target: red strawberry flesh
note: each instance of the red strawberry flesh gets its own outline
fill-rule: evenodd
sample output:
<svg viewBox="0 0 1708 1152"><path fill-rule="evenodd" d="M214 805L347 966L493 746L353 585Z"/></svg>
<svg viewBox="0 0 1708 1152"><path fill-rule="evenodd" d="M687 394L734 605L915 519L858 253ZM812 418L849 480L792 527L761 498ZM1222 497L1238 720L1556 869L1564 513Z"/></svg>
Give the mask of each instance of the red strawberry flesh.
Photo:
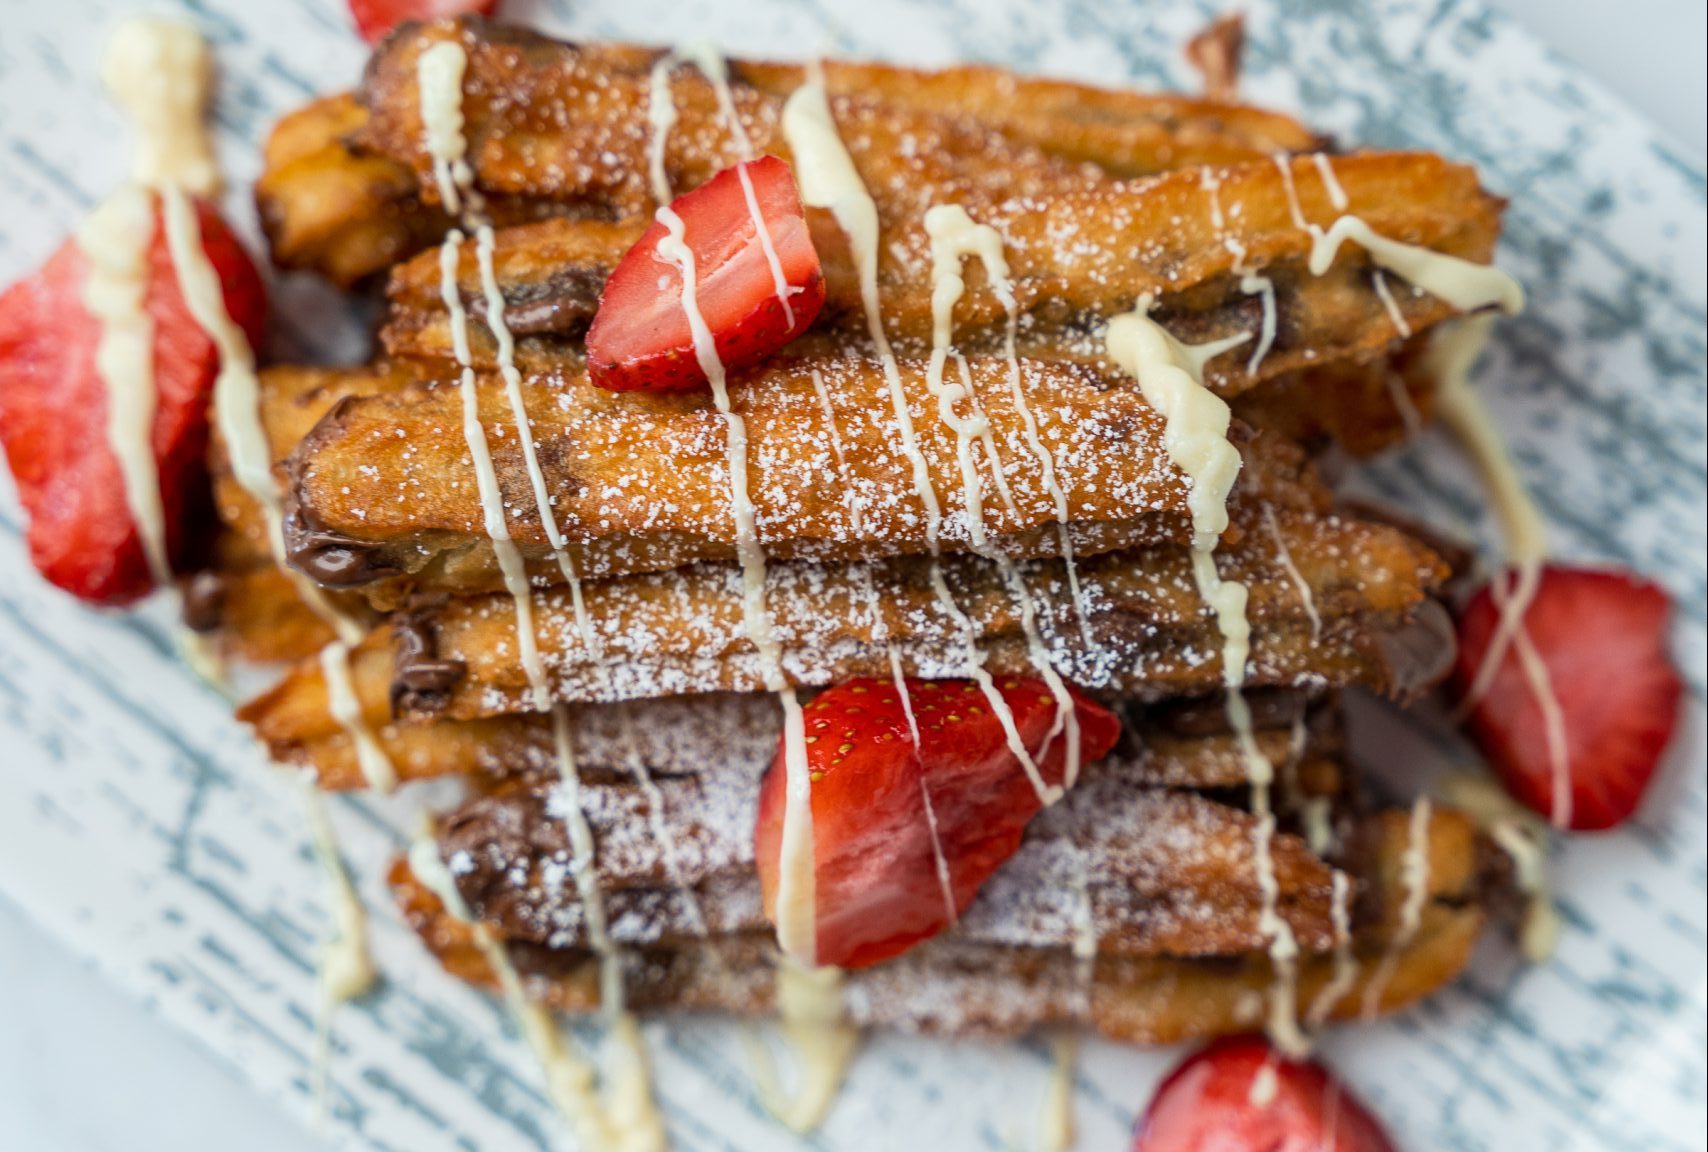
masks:
<svg viewBox="0 0 1708 1152"><path fill-rule="evenodd" d="M810 327L824 301L824 279L791 170L782 160L767 156L722 171L698 188L677 198L670 207L682 220L685 243L694 254L694 297L724 369L732 374L763 361ZM588 366L593 384L614 391L682 392L707 387L707 376L696 356L679 267L658 251L669 230L657 220L611 273L587 337ZM762 222L786 284L781 294L759 231ZM741 178L745 171L758 211L757 220Z"/></svg>
<svg viewBox="0 0 1708 1152"><path fill-rule="evenodd" d="M1622 823L1635 811L1655 773L1676 724L1683 684L1667 650L1671 602L1661 587L1624 572L1549 565L1542 570L1535 597L1523 614L1523 632L1546 672L1546 688L1560 707L1569 811L1555 811L1559 763L1551 748L1543 701L1547 698L1532 682L1515 647L1500 657L1486 692L1474 705L1468 717L1468 728L1513 797L1562 826L1581 831L1604 830ZM1458 682L1467 690L1482 666L1499 629L1500 611L1491 584L1472 596L1460 618ZM1497 577L1509 589L1514 582L1504 573Z"/></svg>
<svg viewBox="0 0 1708 1152"><path fill-rule="evenodd" d="M1162 1083L1137 1126L1130 1152L1395 1152L1395 1146L1366 1107L1319 1063L1290 1061L1259 1037L1230 1037L1215 1042L1184 1060Z"/></svg>
<svg viewBox="0 0 1708 1152"><path fill-rule="evenodd" d="M358 33L367 43L376 43L406 21L425 21L474 14L490 16L497 10L499 0L349 0L349 8Z"/></svg>
<svg viewBox="0 0 1708 1152"><path fill-rule="evenodd" d="M897 688L888 680L860 679L829 689L804 707L812 788L817 963L857 969L893 958L952 923L938 867L938 849L947 867L954 915L962 913L991 874L1013 854L1041 802L1021 763L1008 747L1001 723L982 691L971 681L907 681L908 692L920 731L916 749ZM1003 678L997 686L1045 782L1059 786L1065 776L1066 742L1059 734L1050 740L1059 707L1046 686L1037 679ZM775 912L784 802L783 748L762 786L756 834L756 853L768 915ZM1119 722L1106 709L1074 693L1085 762L1105 756L1119 734Z"/></svg>
<svg viewBox="0 0 1708 1152"><path fill-rule="evenodd" d="M121 473L107 439L107 390L95 364L101 326L82 301L90 263L75 241L67 241L39 271L0 294L0 437L29 521L28 540L32 560L48 581L90 602L112 605L129 604L149 592L154 583L129 506ZM191 315L182 298L158 213L148 257L145 305L154 323L154 370L157 404L151 438L160 481L168 555L180 567L197 543L198 520L208 507L206 464L209 402L218 368L218 351ZM212 208L196 205L205 250L224 288L227 310L252 341L260 338L265 309L264 288L246 254Z"/></svg>

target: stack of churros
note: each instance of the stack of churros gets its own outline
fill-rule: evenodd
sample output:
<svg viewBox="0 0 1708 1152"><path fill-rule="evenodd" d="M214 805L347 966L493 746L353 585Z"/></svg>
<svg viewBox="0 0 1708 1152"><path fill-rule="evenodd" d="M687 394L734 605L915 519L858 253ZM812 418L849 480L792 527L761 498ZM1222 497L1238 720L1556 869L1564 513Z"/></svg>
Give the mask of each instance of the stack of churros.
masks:
<svg viewBox="0 0 1708 1152"><path fill-rule="evenodd" d="M711 51L568 43L472 18L403 26L377 47L357 91L316 101L275 128L255 193L274 262L385 299L374 358L360 367L245 366L230 277L197 270L178 186L159 183L178 282L217 354L210 463L219 528L206 568L184 581L187 622L222 655L287 669L241 712L277 760L335 792L459 776L466 798L433 818L389 876L404 915L451 974L502 991L588 1138L658 1142L636 1014L706 1011L779 1017L807 1065L799 1097L774 1101L791 1123L817 1122L864 1028L1000 1036L1070 1026L1145 1045L1259 1030L1294 1057L1328 1021L1395 1011L1452 979L1503 896L1536 884L1535 842L1499 813L1374 805L1344 744L1341 693L1361 689L1407 704L1455 668L1455 627L1442 602L1468 557L1404 519L1340 501L1320 465L1400 444L1437 415L1490 448L1466 374L1492 314L1521 307L1519 287L1491 264L1503 207L1469 168L1428 153L1337 152L1307 126L1232 98L1233 26L1196 45L1217 81L1213 98L1140 95L968 66L927 73L879 64L728 61ZM547 1011L602 1013L612 1028L619 1090L602 1098ZM1497 665L1537 590L1538 550L1489 608ZM156 28L157 51L192 51Z"/></svg>

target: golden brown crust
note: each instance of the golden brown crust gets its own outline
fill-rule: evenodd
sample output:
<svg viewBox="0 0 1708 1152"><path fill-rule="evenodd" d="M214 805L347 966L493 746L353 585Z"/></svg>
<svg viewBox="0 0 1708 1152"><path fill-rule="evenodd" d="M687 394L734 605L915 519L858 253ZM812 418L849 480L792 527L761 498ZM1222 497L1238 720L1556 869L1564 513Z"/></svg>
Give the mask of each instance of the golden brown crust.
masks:
<svg viewBox="0 0 1708 1152"><path fill-rule="evenodd" d="M464 594L503 587L462 425L462 397L455 387L423 387L339 404L297 448L290 461L292 508L287 535L294 565L325 583L362 587L381 605L398 604L411 588ZM612 394L575 377L529 379L522 388L540 469L574 569L584 577L618 576L735 557L725 426L709 395ZM774 361L731 386L732 409L747 422L749 484L759 538L769 558L834 562L926 552L927 522L879 361L841 358ZM1027 361L1020 384L1069 503L1068 523L1081 553L1190 539L1185 480L1164 451L1161 420L1133 384L1075 363ZM969 375L991 427L1012 506L981 467L983 519L993 545L1017 557L1059 554L1057 505L1028 443L1005 359L970 359ZM496 378L486 378L478 397L512 537L538 583L566 581L545 533L505 393ZM955 433L938 417L922 360L903 360L899 368L920 449L942 514L940 546L950 553L972 546ZM1260 489L1267 499L1297 506L1322 500L1296 452L1276 439L1259 437L1250 447L1236 502Z"/></svg>
<svg viewBox="0 0 1708 1152"><path fill-rule="evenodd" d="M1218 953L1123 955L1100 946L1089 987L1078 979L1070 948L981 945L950 933L886 964L848 975L846 1002L852 1020L865 1026L957 1034L1015 1034L1048 1025L1075 1024L1093 1027L1109 1038L1130 1043L1158 1044L1258 1028L1274 975L1261 947ZM1480 877L1464 865L1477 858L1469 822L1456 812L1437 811L1430 822L1427 849L1428 895L1416 934L1396 943L1391 913L1405 898L1401 863L1410 841L1406 814L1382 813L1359 827L1365 855L1354 871L1362 894L1352 940L1359 973L1351 990L1330 1005L1330 1020L1398 1010L1440 987L1462 969L1485 920ZM773 1011L772 947L762 933L685 947L642 947L629 969L629 1004L640 1011L714 1010L756 1016ZM407 920L450 973L489 986L492 978L466 926L452 919L399 860L392 870L391 883ZM530 993L559 1010L588 1013L598 1006L596 966L585 952L514 943L511 958L528 977ZM1333 975L1333 960L1318 938L1306 949L1299 976L1300 1004L1313 1005ZM1393 963L1373 997L1367 996L1391 954Z"/></svg>
<svg viewBox="0 0 1708 1152"><path fill-rule="evenodd" d="M1237 163L1319 146L1321 140L1292 118L1252 107L1174 96L1108 90L970 66L927 72L869 63L827 62L827 79L832 92L854 92L912 123L957 120L1031 153L1071 165L1092 163L1111 176L1132 178L1187 165ZM391 69L377 64L360 100L350 94L323 99L283 119L270 138L255 195L276 261L286 267L313 267L343 285L355 284L440 238L449 221L421 197L417 172L363 130L369 116L364 103L380 106L410 93L392 78L408 74L406 61ZM570 81L623 89L627 116L645 108L647 79L656 51L613 45L568 46L489 26L464 33L470 40L499 41L513 50L497 62L511 71L483 78L521 100L545 96L541 88ZM714 114L711 89L695 68L682 64L672 75L673 98L683 113L669 167L675 187L690 186L694 172L728 161L727 144L709 120ZM731 82L744 113L761 103L773 110L802 80L799 65L731 62ZM587 214L586 206L529 190L489 198L500 223L546 214ZM576 113L580 124L613 119L614 100ZM623 215L635 215L648 205L625 190ZM893 133L873 146L894 143Z"/></svg>
<svg viewBox="0 0 1708 1152"><path fill-rule="evenodd" d="M1382 235L1480 263L1491 259L1502 203L1479 188L1474 170L1422 153L1375 153L1336 158L1335 174L1348 202L1335 209L1312 159L1260 163L1216 171L1179 171L1150 179L1030 196L937 194L888 212L878 260L885 330L902 352L926 353L932 337L932 261L922 213L933 203L957 203L1001 234L1020 318L1020 350L1030 356L1100 357L1099 322L1150 297L1155 318L1181 340L1196 344L1247 334L1252 340L1207 362L1206 383L1230 397L1278 377L1347 360L1368 361L1404 335L1420 334L1455 312L1436 297L1403 289L1392 295L1403 330L1376 291L1366 253L1348 244L1321 276L1307 271L1314 235L1298 226L1299 217L1324 229L1341 213L1357 215ZM642 230L641 221L552 220L503 231L496 236L494 267L522 369L540 373L565 370L597 306L599 288ZM450 359L450 336L436 255L429 252L393 271L385 342L391 354ZM812 209L808 218L826 275L826 301L806 348L864 349L866 323L848 242L830 214ZM968 291L956 308L954 342L964 353L996 352L1007 334L1007 314L977 261L967 261ZM459 288L470 312L470 354L483 369L496 363L475 255L465 249L459 263ZM1266 310L1244 274L1262 274L1274 294L1272 342L1260 360L1253 355Z"/></svg>
<svg viewBox="0 0 1708 1152"><path fill-rule="evenodd" d="M1360 683L1380 689L1402 688L1387 638L1434 602L1427 599L1446 574L1434 555L1397 530L1361 522L1282 513L1275 520L1288 554L1310 588L1323 629L1316 635L1268 531L1246 533L1220 555L1224 577L1248 582L1255 644L1248 674L1252 687ZM601 652L588 653L566 590L548 590L534 596L536 636L555 696L564 701L630 699L726 690L753 691L763 687L741 619L739 577L732 568L704 567L586 584L583 600ZM1039 562L1023 570L1058 669L1081 686L1152 699L1210 694L1220 686L1219 634L1192 581L1185 548L1111 554L1084 562L1079 569L1096 646L1083 646L1059 562ZM788 673L801 685L820 685L852 675L888 675L887 648L878 638L861 570L775 565L769 598ZM516 656L514 606L505 595L458 599L414 613L404 625L424 639L417 654L456 665L456 681L415 705L451 719L470 719L532 709L528 682ZM871 568L886 634L914 675L966 676L964 640L935 604L921 561L894 561ZM956 556L945 561L949 579L993 672L1027 676L1032 668L1011 587L985 561ZM277 750L334 734L317 665L306 663L240 713ZM409 661L397 665L396 624L375 630L354 652L354 682L365 711L375 724L389 719L394 687L410 688Z"/></svg>
<svg viewBox="0 0 1708 1152"><path fill-rule="evenodd" d="M573 707L568 712L578 771L583 779L608 782L631 777L637 764L658 777L768 763L780 734L780 716L770 695L714 694ZM454 775L500 781L558 771L551 719L534 713L412 723L393 722L387 702L373 697L367 720L402 782ZM1114 755L1143 786L1207 789L1243 788L1248 770L1238 739L1226 731L1222 703L1218 698L1184 708L1172 704L1150 709L1134 705L1125 708L1123 740ZM290 722L268 716L265 726L272 760L311 770L319 787L330 792L368 787L349 734L326 717L316 726L297 724L292 735L284 735ZM1304 729L1295 729L1294 718L1304 722L1305 699L1298 693L1252 696L1258 718L1255 736L1260 750L1273 763L1285 766L1298 756L1302 737L1315 755L1337 754L1341 738L1331 706L1314 706ZM1340 780L1321 773L1296 780L1308 795L1337 793Z"/></svg>
<svg viewBox="0 0 1708 1152"><path fill-rule="evenodd" d="M1076 937L1077 882L1090 902L1091 927L1101 955L1228 955L1264 947L1263 892L1253 857L1257 820L1247 812L1194 793L1142 788L1115 764L1088 769L1062 802L1034 818L1019 849L989 879L953 934L962 941L1071 949ZM586 786L582 807L595 842L594 867L615 943L694 947L706 935L764 934L770 927L761 911L752 847L758 784L756 776L720 773L657 780L658 810L635 783ZM564 821L553 813L561 799L552 782L473 798L447 814L439 826L439 849L471 914L508 940L570 950L590 947L579 890L563 869L574 853ZM1277 908L1308 952L1333 948L1331 867L1310 853L1300 837L1282 832L1272 843ZM673 848L667 858L652 831L661 831ZM692 891L697 909L690 911L684 891Z"/></svg>
<svg viewBox="0 0 1708 1152"><path fill-rule="evenodd" d="M275 262L286 268L313 268L340 286L349 287L434 242L449 226L449 218L437 207L422 203L415 174L406 166L379 155L359 153L348 146L347 138L368 116L351 94L319 99L279 121L264 148L264 168L254 187L257 210Z"/></svg>

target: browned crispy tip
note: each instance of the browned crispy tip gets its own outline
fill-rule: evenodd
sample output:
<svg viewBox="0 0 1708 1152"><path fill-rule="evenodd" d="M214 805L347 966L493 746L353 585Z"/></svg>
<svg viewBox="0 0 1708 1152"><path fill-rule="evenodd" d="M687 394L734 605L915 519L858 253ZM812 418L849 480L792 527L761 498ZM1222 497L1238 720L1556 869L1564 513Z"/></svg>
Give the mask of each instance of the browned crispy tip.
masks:
<svg viewBox="0 0 1708 1152"><path fill-rule="evenodd" d="M1244 14L1236 11L1219 16L1203 29L1191 37L1184 49L1185 58L1201 74L1206 98L1215 101L1232 101L1237 99L1245 37Z"/></svg>

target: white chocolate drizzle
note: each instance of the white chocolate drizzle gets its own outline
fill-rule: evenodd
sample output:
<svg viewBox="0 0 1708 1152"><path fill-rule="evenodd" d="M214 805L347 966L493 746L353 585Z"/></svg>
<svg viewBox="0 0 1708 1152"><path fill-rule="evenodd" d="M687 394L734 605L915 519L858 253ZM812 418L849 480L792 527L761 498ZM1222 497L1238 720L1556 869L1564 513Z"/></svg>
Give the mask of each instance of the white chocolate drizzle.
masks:
<svg viewBox="0 0 1708 1152"><path fill-rule="evenodd" d="M1313 1033L1323 1026L1337 1005L1341 1003L1356 984L1359 967L1353 948L1352 916L1351 909L1352 884L1348 874L1336 868L1332 874L1331 923L1334 933L1334 946L1331 976L1311 1003L1306 1015L1306 1025Z"/></svg>
<svg viewBox="0 0 1708 1152"><path fill-rule="evenodd" d="M931 559L929 574L935 600L965 639L968 669L1004 730L1007 746L1020 762L1040 800L1047 805L1060 798L1061 789L1045 782L1033 757L1020 738L1014 716L989 673L975 641L973 623L959 607L943 575L940 559L941 507L930 478L928 463L921 451L893 350L883 326L877 276L879 225L877 209L839 135L829 107L821 68L816 62L809 67L809 80L789 96L782 113L782 129L793 155L804 204L829 209L848 238L854 255L867 327L882 366L903 455L910 464L914 488L925 512L925 535Z"/></svg>
<svg viewBox="0 0 1708 1152"><path fill-rule="evenodd" d="M189 25L151 17L132 17L118 24L111 33L102 64L102 80L116 102L127 111L137 131L138 149L133 162L133 180L146 186L172 185L202 197L219 192L222 178L204 119L212 77L212 57L201 35Z"/></svg>
<svg viewBox="0 0 1708 1152"><path fill-rule="evenodd" d="M1562 923L1553 899L1547 869L1548 822L1516 802L1492 777L1482 772L1454 772L1445 777L1439 789L1444 800L1470 817L1512 860L1514 886L1526 901L1519 934L1520 950L1528 961L1538 964L1546 962L1557 948Z"/></svg>
<svg viewBox="0 0 1708 1152"><path fill-rule="evenodd" d="M969 255L979 257L992 284L1004 285L999 293L1012 308L1013 294L1007 286L1007 269L1000 235L989 225L977 225L960 205L937 205L925 212L924 225L931 244L933 335L927 374L928 388L937 399L939 419L956 434L970 542L974 551L996 562L1019 608L1031 664L1044 681L1056 704L1056 715L1044 746L1065 730L1066 754L1063 789L1074 786L1081 766L1081 732L1073 698L1051 662L1039 627L1033 595L1010 556L990 542L984 523L981 494L981 478L973 449L976 437L984 445L991 469L1012 511L1017 511L1003 481L1004 469L987 419L971 389L970 373L961 359L963 382L958 388L943 383L944 366L953 342L953 309L966 290L960 262ZM960 416L954 408L960 400L968 401L970 415ZM1083 605L1076 605L1076 614L1084 618Z"/></svg>
<svg viewBox="0 0 1708 1152"><path fill-rule="evenodd" d="M1348 206L1349 200L1333 169L1331 160L1326 154L1319 152L1312 155L1312 159L1316 167L1332 206L1337 211L1344 211Z"/></svg>
<svg viewBox="0 0 1708 1152"><path fill-rule="evenodd" d="M738 158L743 161L753 159L755 154L751 138L743 125L735 107L725 59L712 44L701 41L679 47L674 54L679 59L691 62L698 68L712 86L720 120L735 142Z"/></svg>
<svg viewBox="0 0 1708 1152"><path fill-rule="evenodd" d="M632 1017L623 1017L614 1027L613 1037L627 1064L623 1075L608 1077L611 1086L605 1099L597 1092L597 1071L567 1044L548 1010L529 996L505 946L486 925L475 920L438 853L437 843L429 830L412 843L407 856L412 874L425 888L436 896L452 917L470 928L473 939L500 987L502 998L544 1072L548 1097L572 1125L581 1146L590 1149L650 1150L664 1148L664 1133L650 1096L643 1040Z"/></svg>
<svg viewBox="0 0 1708 1152"><path fill-rule="evenodd" d="M1420 796L1413 805L1409 822L1409 836L1401 867L1406 892L1399 911L1399 922L1377 969L1364 989L1362 1013L1365 1019L1374 1018L1380 1011L1382 997L1397 970L1400 960L1415 938L1421 926L1421 918L1428 901L1430 878L1430 830L1433 811L1431 800Z"/></svg>
<svg viewBox="0 0 1708 1152"><path fill-rule="evenodd" d="M1241 750L1250 786L1254 824L1253 853L1260 893L1259 930L1269 942L1268 951L1275 978L1269 996L1267 1030L1278 1047L1291 1054L1302 1054L1310 1045L1298 1025L1297 1000L1298 943L1291 927L1278 911L1279 890L1272 850L1276 824L1270 794L1275 771L1255 739L1251 714L1242 692L1250 639L1246 586L1221 578L1215 563L1216 544L1229 523L1227 503L1242 462L1227 434L1232 415L1226 403L1203 385L1203 367L1208 359L1251 338L1248 334L1193 348L1182 344L1148 316L1150 301L1147 296L1134 311L1111 319L1105 339L1108 358L1138 381L1143 396L1165 421L1164 445L1171 460L1191 481L1188 503L1194 529L1193 568L1200 595L1214 611L1224 642L1222 657L1227 713Z"/></svg>
<svg viewBox="0 0 1708 1152"><path fill-rule="evenodd" d="M1489 587L1500 617L1487 649L1456 714L1461 719L1483 699L1508 651L1513 652L1543 720L1543 734L1550 765L1553 788L1552 818L1557 827L1569 826L1572 806L1570 772L1563 713L1546 669L1523 623L1537 591L1547 548L1545 523L1469 374L1492 330L1491 316L1466 317L1437 330L1429 345L1425 367L1438 382L1437 412L1477 468L1490 495L1505 538L1506 560L1513 570L1510 586L1498 574Z"/></svg>
<svg viewBox="0 0 1708 1152"><path fill-rule="evenodd" d="M220 173L204 120L212 75L212 57L203 38L190 26L152 18L135 18L116 28L103 61L103 80L115 100L130 114L140 140L132 178L158 191L168 250L181 296L193 319L214 344L220 360L213 395L214 418L226 445L234 477L261 509L272 555L291 576L305 602L333 627L339 638L327 650L342 653L362 634L361 626L338 612L311 582L285 565L279 499L261 419L253 349L226 309L221 282L204 248L192 195L212 195L221 187ZM332 827L316 795L306 808L311 835L333 897L334 934L319 953L314 1080L317 1103L324 1101L332 1013L340 1002L364 994L376 976L367 951L366 915L338 858ZM323 666L346 675L327 677L330 709L351 740L364 773L373 786L386 787L396 775L363 718L345 667L333 669L323 652ZM153 230L152 201L143 193L148 218L130 224L145 246ZM153 516L159 516L158 476L151 478ZM155 403L150 379L146 422L151 426ZM109 251L124 249L117 237L108 237ZM152 332L145 354L152 372ZM154 473L151 447L147 467ZM162 571L150 560L158 580Z"/></svg>
<svg viewBox="0 0 1708 1152"><path fill-rule="evenodd" d="M671 86L671 72L679 61L674 53L666 53L655 61L649 73L647 117L648 123L648 165L649 187L656 204L663 205L671 202L673 195L666 164L666 152L669 136L678 118Z"/></svg>
<svg viewBox="0 0 1708 1152"><path fill-rule="evenodd" d="M156 586L169 586L173 577L167 549L159 474L152 441L157 407L157 390L154 375L154 325L147 308L148 256L154 233L153 198L145 188L133 185L121 188L87 216L76 231L76 242L89 264L81 296L85 307L100 327L94 362L106 394L106 438L119 469L125 500L138 534L150 574Z"/></svg>
<svg viewBox="0 0 1708 1152"><path fill-rule="evenodd" d="M1307 266L1312 275L1321 276L1331 266L1342 244L1350 240L1364 249L1376 265L1394 273L1466 314L1493 306L1510 314L1523 310L1524 295L1516 280L1499 268L1383 237L1358 216L1342 215L1325 232L1315 233Z"/></svg>
<svg viewBox="0 0 1708 1152"><path fill-rule="evenodd" d="M456 280L464 233L453 228L440 248L441 296L449 317L463 413L463 429L482 505L483 523L515 610L518 649L535 711L551 716L554 747L564 802L559 808L570 836L574 877L591 945L600 965L600 999L614 1053L607 1069L608 1101L592 1090L592 1069L572 1057L548 1013L528 1001L503 946L478 924L475 929L513 1009L546 1071L551 1094L573 1126L604 1131L602 1146L662 1148L666 1138L653 1098L642 1036L627 1010L623 974L624 956L610 938L594 860L595 842L581 805L580 785L567 708L555 703L534 630L532 591L523 557L512 537L486 431L479 412L479 394L468 341L468 318ZM476 251L489 326L499 350L500 368L542 525L577 602L578 620L587 636L593 634L580 604L579 581L557 526L536 454L493 262L493 237L465 155L461 87L468 60L460 43L445 40L423 51L417 65L423 127L442 201L476 230Z"/></svg>
<svg viewBox="0 0 1708 1152"><path fill-rule="evenodd" d="M1276 557L1296 589L1302 606L1310 623L1312 644L1316 645L1320 641L1322 626L1321 616L1316 606L1310 584L1304 577L1290 553L1271 506L1265 504L1263 511L1266 528L1276 548Z"/></svg>
<svg viewBox="0 0 1708 1152"><path fill-rule="evenodd" d="M1374 290L1382 304L1397 332L1403 338L1408 338L1413 334L1413 330L1393 295L1385 273L1380 268L1372 271L1372 282Z"/></svg>
<svg viewBox="0 0 1708 1152"><path fill-rule="evenodd" d="M792 1094L784 1092L768 1049L756 1039L750 1046L760 1098L770 1112L791 1129L802 1134L818 1127L832 1106L860 1042L859 1031L845 1022L841 993L841 970L831 967L808 967L784 954L778 967L776 992L783 1036L796 1056L801 1077Z"/></svg>
<svg viewBox="0 0 1708 1152"><path fill-rule="evenodd" d="M1051 1069L1040 1119L1040 1145L1044 1152L1065 1152L1073 1146L1076 1138L1076 1127L1074 1117L1074 1079L1079 1050L1077 1037L1072 1032L1062 1031L1050 1037Z"/></svg>
<svg viewBox="0 0 1708 1152"><path fill-rule="evenodd" d="M308 777L302 777L299 788L316 858L326 879L333 912L334 933L317 954L317 1002L310 1088L318 1120L326 1116L331 1052L331 1024L337 1005L361 996L374 986L378 976L367 947L366 911L342 861L325 799Z"/></svg>

